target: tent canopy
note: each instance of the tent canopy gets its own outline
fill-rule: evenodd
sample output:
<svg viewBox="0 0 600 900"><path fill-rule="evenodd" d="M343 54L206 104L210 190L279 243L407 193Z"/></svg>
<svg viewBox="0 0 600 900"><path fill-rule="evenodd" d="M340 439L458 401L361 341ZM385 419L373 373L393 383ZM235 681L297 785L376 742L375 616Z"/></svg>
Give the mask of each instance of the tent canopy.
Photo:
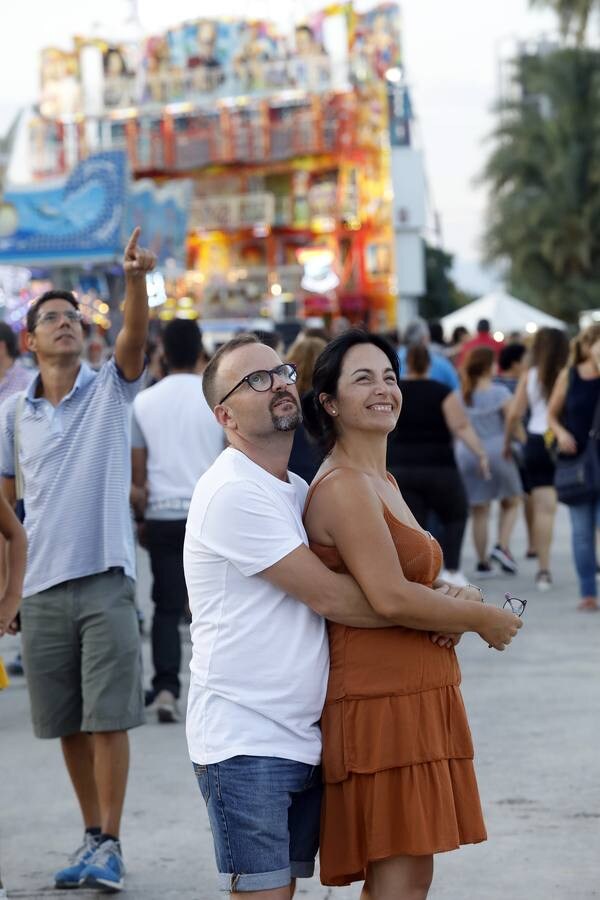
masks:
<svg viewBox="0 0 600 900"><path fill-rule="evenodd" d="M500 331L507 335L512 332L531 333L542 327L550 327L566 329L566 324L560 320L501 291L496 291L486 295L443 317L441 323L446 337L449 338L456 327L462 325L471 332L475 332L478 320L489 319L492 332Z"/></svg>

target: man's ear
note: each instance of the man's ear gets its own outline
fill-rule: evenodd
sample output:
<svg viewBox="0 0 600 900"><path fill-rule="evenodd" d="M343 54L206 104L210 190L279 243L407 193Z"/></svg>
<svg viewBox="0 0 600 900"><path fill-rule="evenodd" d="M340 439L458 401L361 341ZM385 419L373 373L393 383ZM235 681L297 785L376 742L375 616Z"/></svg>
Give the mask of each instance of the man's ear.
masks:
<svg viewBox="0 0 600 900"><path fill-rule="evenodd" d="M26 345L28 350L32 352L36 352L36 348L37 340L36 342L35 332L27 332L26 337Z"/></svg>
<svg viewBox="0 0 600 900"><path fill-rule="evenodd" d="M219 404L214 408L213 412L217 421L222 428L232 430L237 430L237 424L231 414L230 408L224 405Z"/></svg>

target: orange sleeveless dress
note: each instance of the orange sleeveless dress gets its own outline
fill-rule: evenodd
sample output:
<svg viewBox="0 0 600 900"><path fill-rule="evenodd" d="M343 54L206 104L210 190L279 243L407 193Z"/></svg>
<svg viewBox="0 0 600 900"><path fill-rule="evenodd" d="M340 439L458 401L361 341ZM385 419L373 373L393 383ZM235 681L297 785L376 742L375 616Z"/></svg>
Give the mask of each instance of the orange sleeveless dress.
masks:
<svg viewBox="0 0 600 900"><path fill-rule="evenodd" d="M461 674L454 649L440 648L432 643L428 632L399 627L383 629L356 629L329 622L330 674L322 719L324 792L321 825L320 868L323 885L340 886L365 879L368 862L400 855L429 855L487 839L473 764L473 745L460 689ZM397 520L384 505L384 515L397 550L402 569L408 579L431 587L441 567L442 552L434 538ZM310 542L310 547L331 570L342 573L348 571L336 548ZM319 482L309 491L307 506Z"/></svg>

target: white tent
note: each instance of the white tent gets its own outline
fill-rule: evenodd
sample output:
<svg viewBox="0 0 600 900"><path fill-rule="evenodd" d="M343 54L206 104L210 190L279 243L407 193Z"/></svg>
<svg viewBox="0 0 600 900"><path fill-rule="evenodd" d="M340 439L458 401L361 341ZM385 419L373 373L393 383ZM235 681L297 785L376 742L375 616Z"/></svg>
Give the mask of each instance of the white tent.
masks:
<svg viewBox="0 0 600 900"><path fill-rule="evenodd" d="M484 296L445 316L441 320L445 335L448 339L456 327L462 325L472 332L476 331L477 322L482 319L489 320L492 332L499 331L506 335L512 332L533 333L539 328L544 327L567 328L566 324L560 320L501 291L495 291Z"/></svg>

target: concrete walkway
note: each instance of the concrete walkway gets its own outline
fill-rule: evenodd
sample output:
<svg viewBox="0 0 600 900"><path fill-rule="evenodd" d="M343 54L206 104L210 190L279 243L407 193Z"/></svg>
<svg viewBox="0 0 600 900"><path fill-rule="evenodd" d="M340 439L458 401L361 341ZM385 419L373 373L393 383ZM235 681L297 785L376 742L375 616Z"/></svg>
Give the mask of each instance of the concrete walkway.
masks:
<svg viewBox="0 0 600 900"><path fill-rule="evenodd" d="M534 562L522 562L519 577L496 577L485 585L489 602L501 603L505 589L528 599L526 626L506 653L491 651L475 636L464 637L459 649L463 673L463 689L474 737L478 777L489 834L489 842L437 857L432 900L586 900L600 895L600 614L576 612L577 593L571 560L567 514L560 512L554 555L555 588L543 595L533 589ZM127 896L133 900L216 900L220 895L216 888L211 840L204 807L187 758L183 725L161 726L151 718L147 726L132 733L132 769L123 830L123 846L128 867ZM80 840L80 822L57 743L34 740L29 723L27 693L23 679L14 679L9 689L0 693L0 868L9 897L30 899L64 895L52 888L52 876ZM302 900L348 900L359 897L360 888L325 889L315 880L300 883L296 896ZM147 564L143 559L139 589L140 603L149 613ZM526 549L520 526L512 546L520 561ZM14 638L0 642L4 660L13 656ZM472 572L472 552L466 538L465 571ZM72 900L91 896L88 892L63 892Z"/></svg>

